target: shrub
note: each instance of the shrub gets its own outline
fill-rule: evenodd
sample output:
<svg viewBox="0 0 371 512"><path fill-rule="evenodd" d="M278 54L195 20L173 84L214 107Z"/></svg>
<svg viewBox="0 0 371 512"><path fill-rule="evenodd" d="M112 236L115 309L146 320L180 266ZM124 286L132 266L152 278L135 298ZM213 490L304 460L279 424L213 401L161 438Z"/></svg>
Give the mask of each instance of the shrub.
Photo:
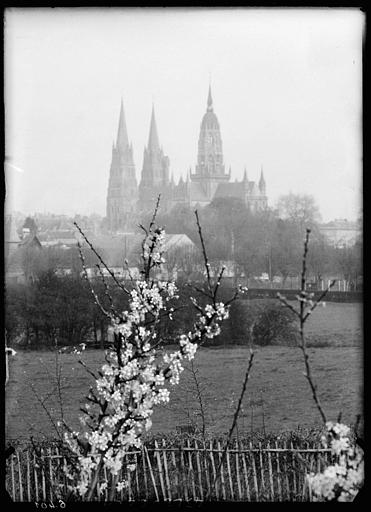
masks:
<svg viewBox="0 0 371 512"><path fill-rule="evenodd" d="M253 344L261 346L265 346L273 344L292 345L296 344L297 327L295 325L295 317L292 311L285 308L275 300L258 300L253 301L239 300L232 304L230 311L230 318L228 321L228 328L224 337L229 336L229 343L236 344ZM228 343L228 339L224 340Z"/></svg>

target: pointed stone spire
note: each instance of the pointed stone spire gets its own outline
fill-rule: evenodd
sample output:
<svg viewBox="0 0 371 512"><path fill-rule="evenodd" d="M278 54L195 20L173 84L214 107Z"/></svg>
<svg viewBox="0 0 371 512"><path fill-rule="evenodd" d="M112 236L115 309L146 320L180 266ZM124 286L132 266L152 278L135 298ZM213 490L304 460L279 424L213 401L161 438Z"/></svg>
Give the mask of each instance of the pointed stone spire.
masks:
<svg viewBox="0 0 371 512"><path fill-rule="evenodd" d="M211 85L209 84L208 98L207 101L207 111L213 111L213 102L211 92Z"/></svg>
<svg viewBox="0 0 371 512"><path fill-rule="evenodd" d="M123 100L121 98L121 105L119 122L116 147L117 146L118 151L125 151L128 145L129 145L128 138L127 130L123 104Z"/></svg>
<svg viewBox="0 0 371 512"><path fill-rule="evenodd" d="M261 166L261 173L259 183L259 188L261 192L265 192L265 189L266 185L263 173L263 166Z"/></svg>
<svg viewBox="0 0 371 512"><path fill-rule="evenodd" d="M152 113L151 120L149 137L148 142L148 150L152 151L156 151L160 149L159 140L157 130L156 120L155 118L154 105L152 105Z"/></svg>
<svg viewBox="0 0 371 512"><path fill-rule="evenodd" d="M244 170L244 174L243 179L244 182L248 182L247 171L245 166Z"/></svg>

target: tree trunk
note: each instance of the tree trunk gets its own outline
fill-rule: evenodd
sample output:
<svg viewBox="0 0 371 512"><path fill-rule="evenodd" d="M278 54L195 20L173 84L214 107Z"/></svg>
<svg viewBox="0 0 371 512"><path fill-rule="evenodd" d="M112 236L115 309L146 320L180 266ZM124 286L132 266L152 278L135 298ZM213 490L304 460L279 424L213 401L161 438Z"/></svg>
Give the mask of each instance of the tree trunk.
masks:
<svg viewBox="0 0 371 512"><path fill-rule="evenodd" d="M102 320L100 323L101 332L100 347L102 349L104 349L104 336L105 332L104 327L104 323Z"/></svg>
<svg viewBox="0 0 371 512"><path fill-rule="evenodd" d="M95 319L93 322L93 329L95 345L97 348L98 344L97 327L96 324Z"/></svg>

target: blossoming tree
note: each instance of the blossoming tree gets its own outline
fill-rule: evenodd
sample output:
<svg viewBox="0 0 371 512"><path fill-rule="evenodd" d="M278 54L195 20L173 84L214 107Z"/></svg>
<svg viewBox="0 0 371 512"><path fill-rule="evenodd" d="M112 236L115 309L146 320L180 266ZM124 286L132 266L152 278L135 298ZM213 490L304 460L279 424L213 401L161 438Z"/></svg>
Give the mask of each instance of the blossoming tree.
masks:
<svg viewBox="0 0 371 512"><path fill-rule="evenodd" d="M156 280L156 273L164 261L164 230L155 224L159 200L148 229L141 226L144 231L144 239L142 245L142 261L141 278L137 280L131 279L130 290L116 280L117 284L128 297L129 305L127 311L116 311L112 303L109 309L105 308L92 288L95 301L106 315L110 318L114 339L112 346L106 351L105 362L98 376L91 372L95 379L95 387L91 387L83 411L81 432L71 430L66 423L65 440L75 457L74 476L70 465L66 473L71 480L73 490L86 500L93 499L101 471L105 468L112 476L111 496L127 484L118 478L125 454L133 447L140 447L142 434L151 428L151 416L156 405L168 402L170 393L168 385L178 385L184 360L192 360L199 346L205 338L212 338L220 334L220 325L228 316L229 305L238 296L238 290L226 304L217 300L224 269L222 269L216 280L212 283L208 261L197 212L196 217L202 248L206 273L206 287L198 290L208 299L203 307L195 297L191 299L197 311L197 319L190 330L179 335L175 342L178 348L172 352L160 351L162 341L157 334L161 320L166 315L171 319L175 311L170 305L173 300L178 298L176 283ZM82 251L83 271L87 277ZM100 260L109 272L107 266Z"/></svg>

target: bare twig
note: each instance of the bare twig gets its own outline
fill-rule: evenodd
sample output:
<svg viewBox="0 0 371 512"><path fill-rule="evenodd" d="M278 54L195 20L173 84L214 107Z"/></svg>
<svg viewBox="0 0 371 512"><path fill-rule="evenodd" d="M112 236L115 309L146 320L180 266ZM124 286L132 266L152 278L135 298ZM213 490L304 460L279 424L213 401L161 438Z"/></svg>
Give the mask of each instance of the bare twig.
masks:
<svg viewBox="0 0 371 512"><path fill-rule="evenodd" d="M129 291L119 282L114 274L104 261L102 258L88 239L82 230L76 222L74 222L74 224L88 245L103 266L108 272L111 276L116 284L124 293L129 294ZM81 249L81 245L82 244L78 243L79 251L81 256L82 252Z"/></svg>
<svg viewBox="0 0 371 512"><path fill-rule="evenodd" d="M303 356L305 368L305 375L311 390L313 399L320 414L323 423L326 423L326 416L317 393L317 387L314 382L311 371L308 354L306 348L306 342L304 329L305 327L305 323L310 315L313 311L323 299L335 283L333 280L316 301L313 301L309 298L314 295L309 295L306 289L307 257L309 246L309 241L310 229L307 229L304 244L304 250L302 260L301 283L300 293L298 297L299 305L299 311L292 307L285 298L278 294L278 298L283 304L294 312L299 317L299 329L300 339L299 348L301 349Z"/></svg>
<svg viewBox="0 0 371 512"><path fill-rule="evenodd" d="M237 407L234 414L233 419L223 450L221 459L220 459L215 478L214 479L213 486L210 487L205 500L209 499L212 487L215 487L216 482L220 479L220 470L223 463L225 459L228 448L235 428L237 424L239 414L242 406L242 402L245 394L250 373L252 366L254 355L253 351L250 347L250 355L242 387Z"/></svg>
<svg viewBox="0 0 371 512"><path fill-rule="evenodd" d="M205 406L203 400L203 393L202 395L203 390L201 388L200 382L198 378L198 369L195 369L193 360L192 359L189 371L191 372L193 380L194 380L196 391L196 397L198 401L200 410L200 414L202 423L202 434L203 438L205 438L206 428L206 415Z"/></svg>
<svg viewBox="0 0 371 512"><path fill-rule="evenodd" d="M196 209L195 211L196 221L200 239L202 248L202 250L204 261L207 277L207 283L210 296L212 296L212 288L211 281L210 268L210 264L208 260L207 254L203 237L202 232L201 225L199 219L198 211Z"/></svg>

